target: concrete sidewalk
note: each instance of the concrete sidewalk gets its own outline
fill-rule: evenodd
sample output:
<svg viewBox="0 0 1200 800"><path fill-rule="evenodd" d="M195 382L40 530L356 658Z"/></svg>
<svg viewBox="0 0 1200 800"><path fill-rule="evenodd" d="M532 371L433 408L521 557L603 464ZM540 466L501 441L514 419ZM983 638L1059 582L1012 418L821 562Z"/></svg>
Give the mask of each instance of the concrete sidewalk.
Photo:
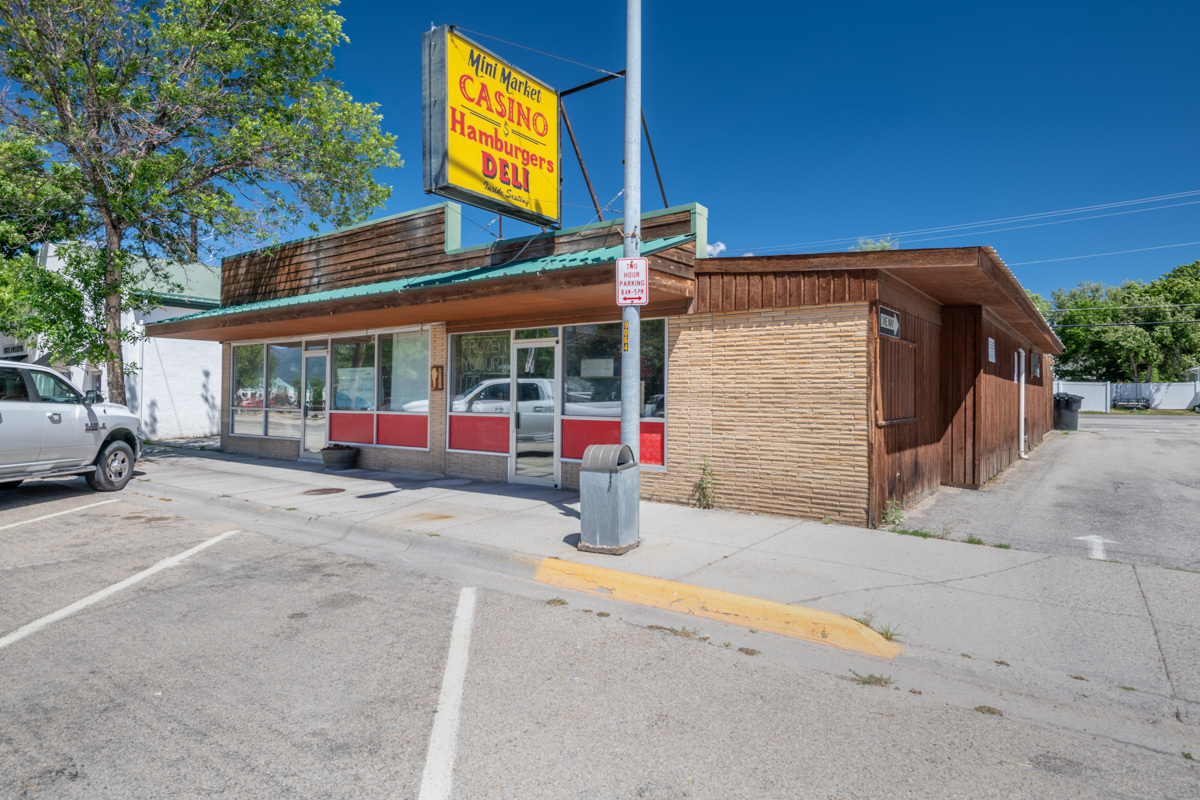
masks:
<svg viewBox="0 0 1200 800"><path fill-rule="evenodd" d="M1200 723L1200 573L980 546L785 518L748 515L645 502L641 506L642 546L620 557L581 553L575 547L579 534L579 495L550 489L359 470L326 474L320 466L149 446L127 493L217 505L294 529L329 535L361 534L415 553L519 574L517 566L557 558L872 620L875 627L895 629L906 651L893 663L918 662L1034 693L1079 698L1158 719Z"/></svg>

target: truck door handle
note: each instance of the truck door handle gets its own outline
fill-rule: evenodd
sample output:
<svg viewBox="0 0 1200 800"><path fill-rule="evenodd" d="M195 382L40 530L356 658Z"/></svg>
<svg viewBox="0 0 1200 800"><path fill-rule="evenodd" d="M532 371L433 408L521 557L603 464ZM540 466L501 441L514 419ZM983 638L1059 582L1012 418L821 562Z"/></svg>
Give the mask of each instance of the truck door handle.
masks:
<svg viewBox="0 0 1200 800"><path fill-rule="evenodd" d="M61 419L61 412L46 412L46 417L56 421Z"/></svg>

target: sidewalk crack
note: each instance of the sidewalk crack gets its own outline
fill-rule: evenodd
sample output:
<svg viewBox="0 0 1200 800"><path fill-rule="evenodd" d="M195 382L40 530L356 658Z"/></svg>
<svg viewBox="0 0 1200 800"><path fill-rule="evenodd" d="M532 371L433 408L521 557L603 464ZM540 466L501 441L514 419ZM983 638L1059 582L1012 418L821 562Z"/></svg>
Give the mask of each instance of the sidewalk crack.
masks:
<svg viewBox="0 0 1200 800"><path fill-rule="evenodd" d="M1176 690L1162 646L1161 640L1153 613L1149 605L1144 588L1141 581L1137 565L1131 565L1133 573L1147 611L1162 666L1170 691L1170 700L1178 701ZM1176 702L1176 718L1181 721L1181 711Z"/></svg>

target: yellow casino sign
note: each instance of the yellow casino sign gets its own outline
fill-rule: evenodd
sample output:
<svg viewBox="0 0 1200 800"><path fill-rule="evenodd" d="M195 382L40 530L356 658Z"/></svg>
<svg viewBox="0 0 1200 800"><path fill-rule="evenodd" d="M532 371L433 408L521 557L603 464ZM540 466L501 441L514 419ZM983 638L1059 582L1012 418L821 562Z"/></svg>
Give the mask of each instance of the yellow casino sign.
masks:
<svg viewBox="0 0 1200 800"><path fill-rule="evenodd" d="M424 79L423 96L424 147L423 176L425 191L539 225L557 228L561 226L558 94L553 89L456 32L451 26L442 26L423 34Z"/></svg>

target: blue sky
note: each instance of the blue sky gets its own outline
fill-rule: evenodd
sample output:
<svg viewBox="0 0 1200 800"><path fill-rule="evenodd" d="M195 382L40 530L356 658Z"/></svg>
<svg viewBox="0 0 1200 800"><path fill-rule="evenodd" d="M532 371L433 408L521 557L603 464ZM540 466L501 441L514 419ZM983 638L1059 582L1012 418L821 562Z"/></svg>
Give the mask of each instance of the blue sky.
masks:
<svg viewBox="0 0 1200 800"><path fill-rule="evenodd" d="M644 0L644 106L671 205L700 201L710 210L710 242L724 243L726 255L845 250L855 237L893 234L902 247L993 245L1028 289L1044 293L1088 279L1113 284L1132 279L1151 280L1177 265L1200 259L1200 245L1161 247L1200 240L1200 50L1193 41L1200 24L1200 2L961 3L673 3ZM422 192L420 34L432 24L450 24L615 72L624 66L624 3L376 2L345 0L340 8L351 43L338 48L335 75L359 101L377 102L406 165L378 176L395 190L383 216L438 201ZM617 80L566 101L602 206L622 189L623 85ZM597 78L600 73L494 40L473 37L559 90ZM564 131L564 226L588 223L595 215ZM489 242L497 228L489 212L466 208L463 238L469 245ZM643 155L643 210L662 207L648 156ZM958 230L906 233L998 219L1012 221ZM532 227L506 219L505 237L531 232ZM1091 207L1090 211L1036 218L1029 215ZM619 197L605 219L621 215ZM1073 258L1129 250L1123 255Z"/></svg>

